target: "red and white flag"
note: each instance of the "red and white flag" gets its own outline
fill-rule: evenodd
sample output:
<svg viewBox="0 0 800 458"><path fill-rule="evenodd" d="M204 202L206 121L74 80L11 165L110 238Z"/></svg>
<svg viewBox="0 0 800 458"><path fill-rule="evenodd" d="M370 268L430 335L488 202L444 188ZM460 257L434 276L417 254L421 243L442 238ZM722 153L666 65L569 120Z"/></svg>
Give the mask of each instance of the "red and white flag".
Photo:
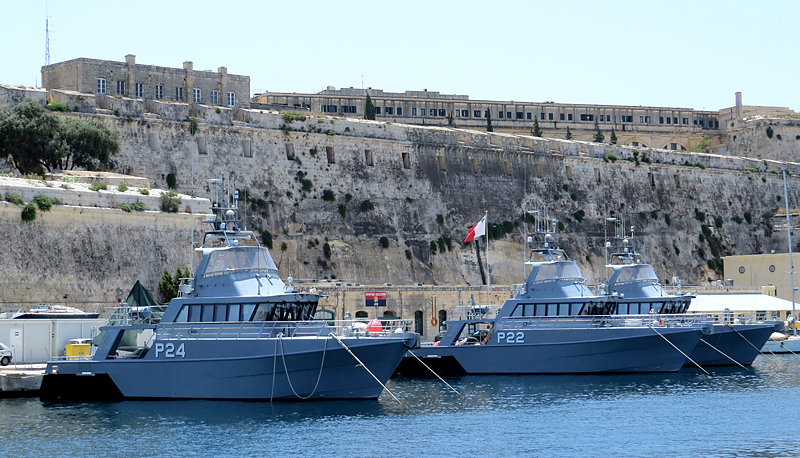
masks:
<svg viewBox="0 0 800 458"><path fill-rule="evenodd" d="M476 237L482 236L486 234L486 214L475 226L469 229L468 235L464 241L464 243L472 241Z"/></svg>

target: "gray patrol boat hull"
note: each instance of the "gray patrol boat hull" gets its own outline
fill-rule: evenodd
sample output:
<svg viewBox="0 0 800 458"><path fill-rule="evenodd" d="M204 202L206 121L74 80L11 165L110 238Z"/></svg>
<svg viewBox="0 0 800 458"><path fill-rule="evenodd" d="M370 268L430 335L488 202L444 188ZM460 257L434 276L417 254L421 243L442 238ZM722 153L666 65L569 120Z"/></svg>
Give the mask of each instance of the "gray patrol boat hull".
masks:
<svg viewBox="0 0 800 458"><path fill-rule="evenodd" d="M486 344L433 346L425 346L409 352L395 372L400 375L423 375L430 372L420 364L415 355L437 373L449 375L464 374L576 374L654 372L677 372L683 365L685 358L675 347L687 354L697 345L703 333L699 328L659 328L657 334L652 328L600 328L596 329L570 329L538 330L526 333L521 344L509 344L490 341Z"/></svg>
<svg viewBox="0 0 800 458"><path fill-rule="evenodd" d="M50 362L40 391L43 398L78 399L91 398L189 399L295 400L314 399L377 399L384 389L353 356L332 337L297 337L293 338L227 341L222 345L216 340L156 340L144 358ZM379 380L388 380L406 350L415 344L416 336L410 336L406 339L341 338L343 342ZM162 348L171 349L171 353L153 351ZM175 356L178 350L186 357Z"/></svg>
<svg viewBox="0 0 800 458"><path fill-rule="evenodd" d="M761 349L772 333L783 329L783 323L776 322L774 323L750 324L714 324L712 333L702 337L699 343L689 355L690 358L702 367L711 366L723 366L740 364L746 366L751 365L759 354ZM691 361L687 361L685 366L695 366Z"/></svg>

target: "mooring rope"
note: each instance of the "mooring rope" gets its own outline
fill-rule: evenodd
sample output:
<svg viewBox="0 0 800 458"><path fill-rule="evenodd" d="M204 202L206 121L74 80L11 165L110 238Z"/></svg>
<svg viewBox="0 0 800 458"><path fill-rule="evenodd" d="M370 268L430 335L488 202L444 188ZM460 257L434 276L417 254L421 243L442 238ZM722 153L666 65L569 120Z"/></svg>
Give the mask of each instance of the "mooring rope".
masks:
<svg viewBox="0 0 800 458"><path fill-rule="evenodd" d="M324 362L327 349L327 344L329 339L325 339L325 344L322 357L318 378L314 387L311 393L307 396L303 397L298 394L294 388L290 378L286 364L285 357L285 351L282 340L283 334L279 332L278 336L278 340L280 340L281 346L281 352L284 368L290 388L297 398L302 400L306 400L313 396L317 389L321 378L322 371L324 366Z"/></svg>
<svg viewBox="0 0 800 458"><path fill-rule="evenodd" d="M747 367L743 365L711 344L708 342L701 338L700 341L704 343L727 358L743 368Z"/></svg>
<svg viewBox="0 0 800 458"><path fill-rule="evenodd" d="M674 348L678 351L684 356L692 363L702 370L706 375L710 375L708 372L697 363L693 360L685 353L682 351L670 341L651 325L648 325L648 326Z"/></svg>
<svg viewBox="0 0 800 458"><path fill-rule="evenodd" d="M352 352L340 338L333 333L328 334L336 339L339 344L346 349L366 371L393 397L399 404L403 405L403 403L378 379L360 359Z"/></svg>
<svg viewBox="0 0 800 458"><path fill-rule="evenodd" d="M754 348L760 353L761 353L761 349L760 349L753 344L731 324L730 323L726 323L727 327L728 326L733 330L749 344ZM771 349L767 348L767 349L770 353L774 355L774 353ZM777 364L773 361L769 360L771 364L775 365Z"/></svg>
<svg viewBox="0 0 800 458"><path fill-rule="evenodd" d="M408 349L408 353L409 353L413 356L425 367L438 378L448 387L457 394L463 399L465 399L466 398L462 395L455 389L449 384L431 368L420 359L419 357L409 350Z"/></svg>
<svg viewBox="0 0 800 458"><path fill-rule="evenodd" d="M275 339L275 348L273 354L273 373L271 391L270 401L272 404L274 394L275 382L276 373L277 355L277 351L278 339Z"/></svg>

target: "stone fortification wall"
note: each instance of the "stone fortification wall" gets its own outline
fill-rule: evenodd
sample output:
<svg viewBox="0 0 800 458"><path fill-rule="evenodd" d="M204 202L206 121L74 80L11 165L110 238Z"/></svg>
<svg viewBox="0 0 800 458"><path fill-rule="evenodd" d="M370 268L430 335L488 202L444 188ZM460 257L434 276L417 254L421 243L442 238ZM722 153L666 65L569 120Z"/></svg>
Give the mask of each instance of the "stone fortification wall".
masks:
<svg viewBox="0 0 800 458"><path fill-rule="evenodd" d="M308 117L305 121L286 121L280 114L255 110L234 111L233 126L210 124L202 117L198 132L191 136L188 123L105 117L120 133L124 148L118 161L123 170L149 177L160 187L167 173L175 173L180 190L208 196L207 179L225 174L239 188L248 188L253 203L248 208L248 226L271 232L274 239L274 256L283 273L306 279L335 278L366 283L481 284L474 244L460 244L468 229L488 210L490 223L511 222L514 233L492 243L489 254L495 283L518 283L522 274L522 207L545 209L567 227L562 240L593 282L604 280L603 216L623 215L641 236L638 243L663 278L679 276L686 282L704 282L717 276L706 261L730 254L753 253L786 249L783 237L773 235L770 212L782 206L782 183L779 175L746 171L765 168L761 159L625 147L506 134L494 134L438 127L405 126L371 121ZM769 167L800 173L800 164L768 161ZM795 202L800 185L790 178L790 199ZM322 200L324 190L331 190L334 201ZM327 241L332 256L326 259L323 246ZM383 249L380 238L385 236L388 246Z"/></svg>
<svg viewBox="0 0 800 458"><path fill-rule="evenodd" d="M320 117L292 120L275 112L247 109L219 109L149 101L141 116L77 115L100 119L119 131L123 149L116 159L122 172L148 177L154 186L165 188L168 174L175 174L180 192L212 198L207 179L225 176L239 189L248 189L251 203L246 206L247 227L271 232L273 239L273 255L283 274L302 279L336 279L367 284L482 284L475 244L461 244L467 230L488 211L491 224L506 221L513 233L491 243L492 282L505 285L522 280L522 208L543 209L566 226L562 242L594 283L605 279L602 222L606 216L624 216L642 237L636 242L664 279L679 275L685 283L701 283L722 274L716 263L722 255L785 250L784 237L774 234L769 213L783 205L781 176L766 172L763 159L627 147L440 127L410 126L373 121ZM800 164L766 161L769 169L787 169L798 175ZM790 179L790 199L794 206L800 185L794 177ZM193 136L186 115L195 115L201 122Z"/></svg>
<svg viewBox="0 0 800 458"><path fill-rule="evenodd" d="M193 254L191 248L192 230L197 238L202 236L202 223L210 206L209 200L185 197L181 209L194 204L196 214L160 212L160 190L151 190L151 196L143 196L133 188L123 193L116 190L90 191L85 183L64 183L0 177L0 193L5 197L11 194L21 195L27 203L40 194L62 201L48 212L39 211L34 222L22 222L20 206L0 200L0 231L3 235L2 277L0 281L0 303L19 305L47 303L65 303L89 310L118 304L127 294L137 279L157 295L157 284L164 267L190 266ZM128 213L114 207L138 200L146 203L145 211Z"/></svg>
<svg viewBox="0 0 800 458"><path fill-rule="evenodd" d="M798 161L800 157L800 118L765 118L760 116L749 119L740 123L739 127L728 132L727 137L727 154L738 156L781 161ZM759 167L763 170L771 168L768 164L764 164Z"/></svg>

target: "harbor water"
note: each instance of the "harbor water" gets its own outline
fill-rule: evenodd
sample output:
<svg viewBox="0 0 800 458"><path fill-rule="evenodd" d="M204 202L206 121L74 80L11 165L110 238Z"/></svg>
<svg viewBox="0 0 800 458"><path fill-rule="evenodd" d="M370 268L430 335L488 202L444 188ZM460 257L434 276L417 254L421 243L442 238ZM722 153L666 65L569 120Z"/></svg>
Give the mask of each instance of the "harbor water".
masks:
<svg viewBox="0 0 800 458"><path fill-rule="evenodd" d="M670 374L587 376L463 376L446 379L466 399L462 398L437 379L393 378L388 385L402 405L385 392L377 401L318 402L134 401L75 403L43 402L36 398L0 399L0 435L3 439L3 456L127 456L428 456L639 457L643 456L766 457L800 456L800 438L795 423L800 413L800 357L794 354L759 356L752 368L710 368L708 376L696 368Z"/></svg>

